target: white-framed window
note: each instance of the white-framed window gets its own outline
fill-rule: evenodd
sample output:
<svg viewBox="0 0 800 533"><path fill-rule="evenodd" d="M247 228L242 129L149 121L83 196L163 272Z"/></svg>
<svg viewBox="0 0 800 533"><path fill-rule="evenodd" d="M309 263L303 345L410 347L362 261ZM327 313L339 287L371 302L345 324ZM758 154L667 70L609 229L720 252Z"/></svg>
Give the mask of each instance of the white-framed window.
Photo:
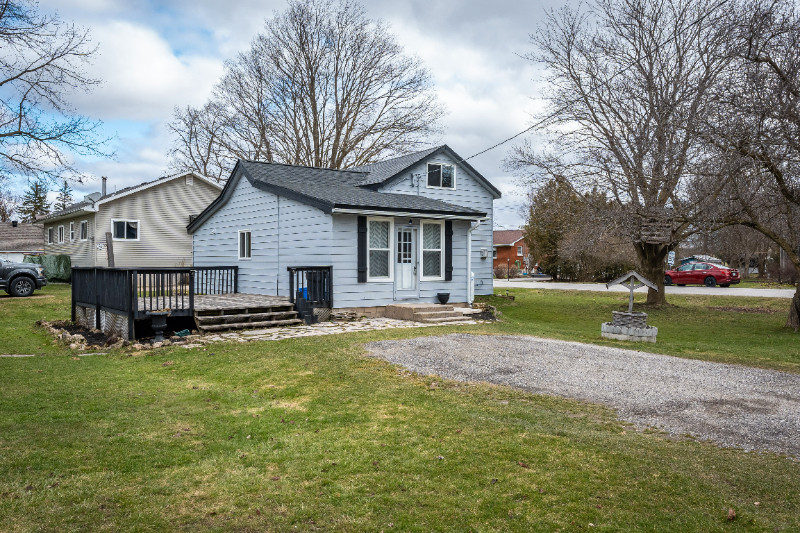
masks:
<svg viewBox="0 0 800 533"><path fill-rule="evenodd" d="M49 244L53 244L54 242L54 228L50 226L47 230L47 243Z"/></svg>
<svg viewBox="0 0 800 533"><path fill-rule="evenodd" d="M493 259L497 259L498 255L497 249L495 248L493 248Z"/></svg>
<svg viewBox="0 0 800 533"><path fill-rule="evenodd" d="M88 240L88 220L84 220L80 222L79 227L79 240L84 241Z"/></svg>
<svg viewBox="0 0 800 533"><path fill-rule="evenodd" d="M247 260L251 259L251 230L239 230L238 235L238 258L241 260Z"/></svg>
<svg viewBox="0 0 800 533"><path fill-rule="evenodd" d="M456 175L455 166L453 165L441 163L428 163L427 168L427 187L432 188L440 188L455 189Z"/></svg>
<svg viewBox="0 0 800 533"><path fill-rule="evenodd" d="M58 243L63 245L64 241L65 233L65 229L63 225L59 225L58 228Z"/></svg>
<svg viewBox="0 0 800 533"><path fill-rule="evenodd" d="M112 227L112 234L113 240L128 240L139 241L139 231L140 229L138 220L112 219L111 223Z"/></svg>
<svg viewBox="0 0 800 533"><path fill-rule="evenodd" d="M444 222L422 222L422 280L430 280L443 279L443 274Z"/></svg>
<svg viewBox="0 0 800 533"><path fill-rule="evenodd" d="M517 256L523 256L523 246L517 246Z"/></svg>
<svg viewBox="0 0 800 533"><path fill-rule="evenodd" d="M369 218L367 225L367 243L368 247L367 262L368 281L388 281L392 280L393 268L391 251L393 247L393 219Z"/></svg>
<svg viewBox="0 0 800 533"><path fill-rule="evenodd" d="M72 243L75 239L75 229L74 222L70 222L69 225L69 239Z"/></svg>

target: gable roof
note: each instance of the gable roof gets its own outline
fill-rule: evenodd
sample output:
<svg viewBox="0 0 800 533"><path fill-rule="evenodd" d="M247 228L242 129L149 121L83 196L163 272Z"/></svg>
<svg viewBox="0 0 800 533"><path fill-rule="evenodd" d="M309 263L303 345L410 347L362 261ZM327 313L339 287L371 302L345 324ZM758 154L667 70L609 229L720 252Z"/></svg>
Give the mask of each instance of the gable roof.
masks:
<svg viewBox="0 0 800 533"><path fill-rule="evenodd" d="M355 167L348 170L368 172L369 173L359 185L365 187L376 188L387 184L402 176L426 158L441 154L446 154L458 164L467 170L471 175L497 199L501 197L500 191L475 169L448 146L443 145L372 164Z"/></svg>
<svg viewBox="0 0 800 533"><path fill-rule="evenodd" d="M244 160L239 160L221 195L210 204L187 228L191 234L228 201L237 183L242 176L255 188L294 200L317 208L326 213L341 212L374 212L403 215L411 214L436 215L444 217L483 218L487 213L423 196L379 192L359 186L368 175L363 171L326 169Z"/></svg>
<svg viewBox="0 0 800 533"><path fill-rule="evenodd" d="M13 227L12 222L2 222L0 225L0 251L7 252L26 252L43 251L44 247L44 237L42 228L28 223L18 223L17 227Z"/></svg>
<svg viewBox="0 0 800 533"><path fill-rule="evenodd" d="M493 238L494 246L511 246L515 244L519 241L524 238L524 234L523 230L498 230L493 232Z"/></svg>
<svg viewBox="0 0 800 533"><path fill-rule="evenodd" d="M90 194L83 200L70 205L63 209L37 218L36 223L54 222L74 215L81 212L96 212L100 205L128 196L153 187L162 185L176 179L188 176L192 176L220 190L224 187L207 177L194 172L183 172L127 187L110 194L103 196L99 192Z"/></svg>

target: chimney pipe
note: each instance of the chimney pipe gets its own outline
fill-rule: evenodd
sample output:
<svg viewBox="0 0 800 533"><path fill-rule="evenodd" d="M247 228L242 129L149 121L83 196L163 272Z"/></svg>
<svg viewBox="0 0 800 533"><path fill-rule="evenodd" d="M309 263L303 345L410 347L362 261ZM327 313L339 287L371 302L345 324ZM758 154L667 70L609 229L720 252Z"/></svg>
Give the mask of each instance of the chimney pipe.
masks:
<svg viewBox="0 0 800 533"><path fill-rule="evenodd" d="M12 223L12 227L16 228L17 226L18 228L18 222L17 220L13 220Z"/></svg>
<svg viewBox="0 0 800 533"><path fill-rule="evenodd" d="M102 179L102 187L101 191L102 193L102 197L105 197L107 194L107 177L103 176Z"/></svg>

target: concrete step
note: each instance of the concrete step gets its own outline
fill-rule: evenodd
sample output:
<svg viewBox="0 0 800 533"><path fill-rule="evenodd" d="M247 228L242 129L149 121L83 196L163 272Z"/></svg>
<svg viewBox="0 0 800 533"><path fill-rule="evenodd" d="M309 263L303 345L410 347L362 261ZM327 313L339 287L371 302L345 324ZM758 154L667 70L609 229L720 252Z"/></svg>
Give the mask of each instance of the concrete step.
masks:
<svg viewBox="0 0 800 533"><path fill-rule="evenodd" d="M238 329L265 328L272 327L298 325L304 324L303 320L295 318L296 319L275 320L259 322L243 322L219 324L207 325L198 325L198 330L202 333L211 332L215 332Z"/></svg>
<svg viewBox="0 0 800 533"><path fill-rule="evenodd" d="M460 318L464 315L458 311L436 310L432 311L417 312L413 314L413 319L417 321L422 321L427 319L442 318Z"/></svg>
<svg viewBox="0 0 800 533"><path fill-rule="evenodd" d="M414 315L417 313L425 313L446 311L451 312L455 309L450 305L446 305L419 303L409 303L407 304L394 304L386 306L385 315L388 318L404 320L415 320Z"/></svg>

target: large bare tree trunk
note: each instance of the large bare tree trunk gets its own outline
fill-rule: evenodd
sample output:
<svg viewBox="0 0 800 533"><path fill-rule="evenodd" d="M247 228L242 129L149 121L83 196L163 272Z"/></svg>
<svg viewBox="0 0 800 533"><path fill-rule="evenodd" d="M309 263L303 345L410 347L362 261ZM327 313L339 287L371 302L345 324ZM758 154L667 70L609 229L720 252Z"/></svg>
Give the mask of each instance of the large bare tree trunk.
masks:
<svg viewBox="0 0 800 533"><path fill-rule="evenodd" d="M787 317L786 327L792 328L796 333L800 327L800 280L797 284L796 291L792 299L788 319Z"/></svg>
<svg viewBox="0 0 800 533"><path fill-rule="evenodd" d="M639 242L634 244L642 270L641 274L647 279L656 285L659 291L648 289L646 304L650 305L658 305L667 304L664 289L664 265L669 249L667 244L659 244Z"/></svg>

